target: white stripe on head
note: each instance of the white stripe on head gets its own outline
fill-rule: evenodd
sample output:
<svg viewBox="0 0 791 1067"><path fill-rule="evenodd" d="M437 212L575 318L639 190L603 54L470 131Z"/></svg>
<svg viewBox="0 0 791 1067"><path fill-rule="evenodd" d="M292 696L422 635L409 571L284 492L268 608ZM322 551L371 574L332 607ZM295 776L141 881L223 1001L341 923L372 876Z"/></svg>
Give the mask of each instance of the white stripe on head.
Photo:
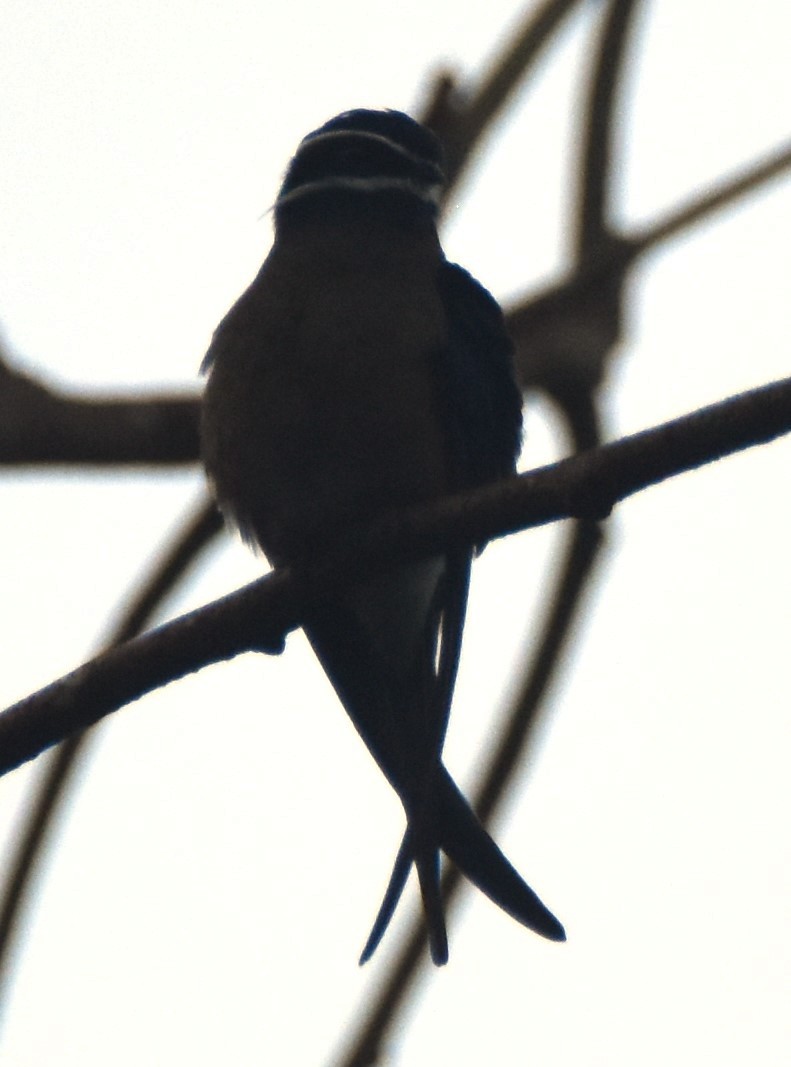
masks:
<svg viewBox="0 0 791 1067"><path fill-rule="evenodd" d="M364 193L372 193L389 190L406 192L427 204L437 207L440 202L443 186L440 182L424 185L407 178L387 177L373 177L365 178L349 176L335 176L308 182L298 185L287 193L278 197L274 205L275 210L304 196L331 190L349 190Z"/></svg>
<svg viewBox="0 0 791 1067"><path fill-rule="evenodd" d="M440 180L444 180L441 167L437 161L418 154L408 149L400 143L382 134L365 130L345 128L332 130L316 134L311 134L304 138L300 145L295 158L299 157L302 150L314 145L329 141L347 138L360 139L385 145L409 161L420 166L432 168L441 176Z"/></svg>

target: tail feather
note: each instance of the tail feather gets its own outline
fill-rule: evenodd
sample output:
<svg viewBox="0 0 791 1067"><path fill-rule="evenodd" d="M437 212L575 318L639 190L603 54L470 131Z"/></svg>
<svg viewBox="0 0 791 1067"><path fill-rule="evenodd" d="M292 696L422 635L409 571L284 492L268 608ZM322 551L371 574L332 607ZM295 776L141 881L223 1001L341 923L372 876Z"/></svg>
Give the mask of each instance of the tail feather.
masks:
<svg viewBox="0 0 791 1067"><path fill-rule="evenodd" d="M428 934L430 952L433 963L438 966L446 965L449 957L447 936L440 881L440 861L439 850L435 849L419 854L415 860Z"/></svg>
<svg viewBox="0 0 791 1067"><path fill-rule="evenodd" d="M438 775L435 799L438 809L436 814L440 846L465 876L496 904L524 926L551 940L564 942L566 934L563 927L519 874L481 824L444 766Z"/></svg>
<svg viewBox="0 0 791 1067"><path fill-rule="evenodd" d="M392 918L405 886L413 861L412 844L409 828L404 834L383 899L366 943L359 960L360 965L364 964L373 956Z"/></svg>
<svg viewBox="0 0 791 1067"><path fill-rule="evenodd" d="M408 827L404 834L381 905L359 960L360 965L366 963L374 954L392 918L405 886L413 861L417 870L432 960L438 967L448 962L448 944L440 882L439 852L435 849L429 851L425 856L415 857L412 835Z"/></svg>

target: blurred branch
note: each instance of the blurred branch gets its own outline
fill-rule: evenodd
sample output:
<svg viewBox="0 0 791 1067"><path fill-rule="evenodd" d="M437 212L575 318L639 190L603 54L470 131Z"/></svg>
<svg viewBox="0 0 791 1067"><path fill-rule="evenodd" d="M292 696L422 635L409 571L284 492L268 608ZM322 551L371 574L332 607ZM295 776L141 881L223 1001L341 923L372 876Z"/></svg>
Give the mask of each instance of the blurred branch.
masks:
<svg viewBox="0 0 791 1067"><path fill-rule="evenodd" d="M147 692L205 666L250 650L278 653L284 646L284 636L298 625L312 602L347 586L455 543L477 543L568 517L599 519L608 515L615 503L662 480L791 431L791 381L791 377L733 397L659 426L472 493L446 498L429 506L407 509L345 534L342 545L317 562L294 568L283 568L227 596L114 648L0 714L0 773L4 773Z"/></svg>
<svg viewBox="0 0 791 1067"><path fill-rule="evenodd" d="M729 177L714 183L709 191L699 196L693 197L675 209L665 217L624 238L634 257L649 250L693 225L704 220L711 214L733 204L746 195L755 191L791 167L791 141L778 147L763 159L751 163Z"/></svg>
<svg viewBox="0 0 791 1067"><path fill-rule="evenodd" d="M620 316L611 294L625 283L628 272L643 254L653 251L662 243L760 188L772 179L791 169L791 143L778 148L765 158L718 182L706 193L691 199L661 219L626 234L611 234L603 250L593 259L584 262L567 278L523 298L507 311L509 330L515 343L517 368L523 389L541 389L556 398L570 388L596 387L602 380L609 353L621 336Z"/></svg>
<svg viewBox="0 0 791 1067"><path fill-rule="evenodd" d="M502 110L522 81L532 72L543 49L558 29L563 20L581 0L544 0L535 10L531 9L520 26L510 35L505 49L490 65L490 71L476 89L459 87L455 78L448 70L442 70L436 77L428 102L424 105L421 121L434 131L443 143L446 155L447 187L443 198L446 203L488 127Z"/></svg>
<svg viewBox="0 0 791 1067"><path fill-rule="evenodd" d="M578 263L589 261L607 244L610 236L609 190L611 185L613 141L617 125L615 115L625 62L631 20L639 6L638 0L615 0L607 7L587 96L587 104L582 124L584 131L583 161L579 171L581 188L577 206L575 256Z"/></svg>
<svg viewBox="0 0 791 1067"><path fill-rule="evenodd" d="M161 397L149 399L131 398L88 399L83 397L70 397L11 367L0 347L0 465L51 464L79 464L98 465L141 464L167 465L195 463L198 453L198 405L195 395Z"/></svg>
<svg viewBox="0 0 791 1067"><path fill-rule="evenodd" d="M198 556L224 528L222 518L213 500L204 495L172 538L170 546L163 549L143 583L135 582L136 595L127 606L107 642L108 648L128 640L144 629L194 564Z"/></svg>
<svg viewBox="0 0 791 1067"><path fill-rule="evenodd" d="M18 836L0 900L0 1006L5 1003L11 968L11 956L16 937L49 834L78 764L85 759L92 732L81 732L64 741L52 755L36 787L36 794L26 814L25 824ZM222 522L214 504L205 500L178 533L171 547L165 551L124 613L108 641L107 648L128 640L143 630L207 544L221 530Z"/></svg>

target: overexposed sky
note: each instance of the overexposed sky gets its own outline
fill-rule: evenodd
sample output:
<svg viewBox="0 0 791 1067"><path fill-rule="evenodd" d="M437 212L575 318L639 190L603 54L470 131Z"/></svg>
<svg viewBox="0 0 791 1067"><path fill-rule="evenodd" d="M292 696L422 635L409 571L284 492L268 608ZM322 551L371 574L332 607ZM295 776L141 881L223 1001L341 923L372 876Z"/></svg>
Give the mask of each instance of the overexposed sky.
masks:
<svg viewBox="0 0 791 1067"><path fill-rule="evenodd" d="M495 836L568 928L567 945L544 944L471 892L451 933L451 964L431 978L388 1062L413 1066L532 1062L547 1067L786 1064L791 1050L791 857L788 840L789 441L780 442L662 485L624 504L609 525L609 554L541 747ZM401 834L400 807L367 755L298 633L281 658L248 657L206 671L120 712L104 732L69 813L32 922L0 1037L3 1062L15 1067L165 1064L329 1064L397 941L392 933L365 970L356 963ZM0 45L0 323L23 364L76 389L196 387L197 368L215 324L255 272L271 241L268 209L297 140L335 112L358 105L415 108L438 61L475 75L521 13L514 2L385 4L133 3L6 1ZM785 179L648 258L629 286L628 338L607 400L614 433L635 430L788 373L791 178ZM669 0L644 6L619 143L618 219L641 223L790 137L789 8L780 0L733 6L710 0ZM85 659L165 532L173 529L200 487L200 474L4 472L1 703L6 704ZM485 166L471 174L446 230L446 250L503 298L537 285L563 266L570 242L564 227L578 134L574 115L598 3L578 14L502 124ZM472 783L497 708L547 590L558 530L539 530L490 547L478 564L447 759L461 782ZM257 575L262 564L229 540L214 552L171 610L199 604ZM9 841L30 781L29 768L0 781L0 825ZM527 466L553 456L552 416L528 411Z"/></svg>

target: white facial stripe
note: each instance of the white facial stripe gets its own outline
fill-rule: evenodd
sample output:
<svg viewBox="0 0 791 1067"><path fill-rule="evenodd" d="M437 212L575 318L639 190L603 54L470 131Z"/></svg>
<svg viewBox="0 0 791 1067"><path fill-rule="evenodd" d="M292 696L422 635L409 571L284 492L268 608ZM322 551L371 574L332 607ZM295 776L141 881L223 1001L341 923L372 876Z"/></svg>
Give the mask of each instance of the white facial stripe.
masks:
<svg viewBox="0 0 791 1067"><path fill-rule="evenodd" d="M412 152L399 143L381 134L365 130L349 129L338 129L311 136L303 141L297 154L313 145L335 139L356 138L383 144L414 164L431 167L441 174L440 165L431 160Z"/></svg>
<svg viewBox="0 0 791 1067"><path fill-rule="evenodd" d="M284 204L313 193L336 189L347 189L365 193L392 190L398 190L407 192L424 202L435 206L439 204L443 187L441 183L426 185L420 185L407 179L383 177L361 178L348 176L327 178L305 183L278 198L274 206L276 210Z"/></svg>

